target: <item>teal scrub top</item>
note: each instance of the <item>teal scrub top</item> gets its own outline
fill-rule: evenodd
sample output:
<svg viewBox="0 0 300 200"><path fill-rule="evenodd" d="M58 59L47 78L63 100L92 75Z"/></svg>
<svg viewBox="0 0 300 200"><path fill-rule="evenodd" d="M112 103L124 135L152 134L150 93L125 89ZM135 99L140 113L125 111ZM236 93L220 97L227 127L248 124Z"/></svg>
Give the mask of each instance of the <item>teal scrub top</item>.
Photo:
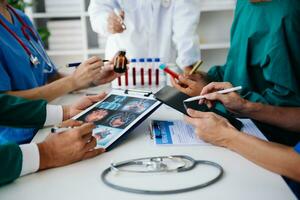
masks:
<svg viewBox="0 0 300 200"><path fill-rule="evenodd" d="M14 23L13 24L8 21L0 14L0 19L13 31L14 31L23 42L30 50L33 54L39 58L40 63L35 68L30 62L29 57L26 52L13 36L0 24L0 92L11 91L26 90L42 86L46 83L48 78L57 73L55 68L52 73L43 73L43 68L48 66L43 58L39 54L30 44L21 31L22 26L15 15L11 11L11 15ZM4 126L0 126L0 144L11 142L16 142L20 144L30 142L37 130L32 128L12 128ZM30 20L23 12L16 10L17 14L23 19L28 26L35 30ZM33 38L32 40L36 47L39 47L39 51L42 52L42 48Z"/></svg>
<svg viewBox="0 0 300 200"><path fill-rule="evenodd" d="M208 76L212 81L223 82L230 82L235 86L244 86L241 95L245 98L254 102L260 102L273 105L282 106L300 106L300 0L273 0L269 2L255 3L251 3L250 0L238 0L231 32L231 44L226 63L222 66L215 66L208 72Z"/></svg>

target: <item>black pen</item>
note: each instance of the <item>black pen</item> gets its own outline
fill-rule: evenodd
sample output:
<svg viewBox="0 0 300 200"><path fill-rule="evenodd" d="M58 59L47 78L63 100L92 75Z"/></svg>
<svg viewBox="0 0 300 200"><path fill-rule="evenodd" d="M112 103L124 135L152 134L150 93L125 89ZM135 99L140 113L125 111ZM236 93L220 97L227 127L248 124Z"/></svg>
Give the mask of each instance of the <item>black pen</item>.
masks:
<svg viewBox="0 0 300 200"><path fill-rule="evenodd" d="M67 67L77 67L82 63L80 62L76 62L74 63L70 63L65 66ZM109 62L109 60L102 60L102 62Z"/></svg>
<svg viewBox="0 0 300 200"><path fill-rule="evenodd" d="M51 129L51 133L59 133L67 131L72 129L72 127L54 127L52 128Z"/></svg>

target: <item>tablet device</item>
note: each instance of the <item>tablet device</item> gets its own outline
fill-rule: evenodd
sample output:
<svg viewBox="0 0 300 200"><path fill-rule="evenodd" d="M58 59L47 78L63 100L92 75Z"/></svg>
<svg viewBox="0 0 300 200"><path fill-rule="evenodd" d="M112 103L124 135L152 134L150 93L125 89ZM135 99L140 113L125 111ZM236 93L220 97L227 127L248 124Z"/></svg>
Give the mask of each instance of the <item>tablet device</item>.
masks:
<svg viewBox="0 0 300 200"><path fill-rule="evenodd" d="M123 136L130 132L149 116L153 112L161 105L161 102L154 99L153 95L133 94L128 94L124 93L124 90L114 90L107 95L105 99L93 105L84 111L72 118L73 119L91 123L95 123L96 127L93 131L93 136L97 139L97 144L96 148L104 148L107 150L109 150L119 142Z"/></svg>
<svg viewBox="0 0 300 200"><path fill-rule="evenodd" d="M169 106L177 110L186 115L188 115L187 112L186 108L192 108L192 109L204 112L213 112L227 119L236 129L240 130L243 126L242 122L230 115L222 112L214 108L210 109L204 104L200 105L199 106L198 101L195 101L183 103L183 101L191 97L187 95L170 86L166 86L163 88L154 95L156 99Z"/></svg>

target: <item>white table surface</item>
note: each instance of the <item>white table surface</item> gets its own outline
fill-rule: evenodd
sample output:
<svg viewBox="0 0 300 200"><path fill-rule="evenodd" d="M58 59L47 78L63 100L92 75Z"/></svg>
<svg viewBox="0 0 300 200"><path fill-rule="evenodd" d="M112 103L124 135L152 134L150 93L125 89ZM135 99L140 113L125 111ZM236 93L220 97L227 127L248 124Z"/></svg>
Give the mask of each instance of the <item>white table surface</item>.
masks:
<svg viewBox="0 0 300 200"><path fill-rule="evenodd" d="M139 200L145 199L152 200L171 199L178 200L207 199L252 200L264 199L281 200L297 199L281 177L254 164L233 152L223 148L211 146L171 146L167 147L155 146L149 136L148 127L150 119L164 119L168 120L177 119L182 119L182 115L170 108L163 106L154 113L128 136L118 147L95 158L77 163L67 166L40 172L22 177L10 184L0 188L0 200L53 200L57 199L72 200L94 200L98 199ZM163 155L173 155L178 154L188 155L196 159L204 159L214 161L220 164L224 167L225 173L222 179L217 183L201 190L180 194L164 196L155 196L132 194L114 190L108 187L101 182L100 177L101 172L110 165L110 163L139 157ZM142 181L147 180L149 184L145 187L150 189L154 185L160 188L173 188L177 186L187 186L198 183L205 179L213 175L214 171L199 167L192 172L182 175L160 175L157 180L157 177L143 178L132 175L124 177L121 182L129 186L140 186L147 183ZM65 104L74 101L80 95L68 95L59 99L54 103ZM45 128L40 131L34 139L35 142L43 141L50 129Z"/></svg>

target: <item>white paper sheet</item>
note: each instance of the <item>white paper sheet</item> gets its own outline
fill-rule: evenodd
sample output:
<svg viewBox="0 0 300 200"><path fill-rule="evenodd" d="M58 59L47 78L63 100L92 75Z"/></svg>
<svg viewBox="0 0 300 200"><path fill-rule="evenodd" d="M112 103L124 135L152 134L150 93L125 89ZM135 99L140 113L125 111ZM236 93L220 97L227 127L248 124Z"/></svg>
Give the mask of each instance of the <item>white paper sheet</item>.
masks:
<svg viewBox="0 0 300 200"><path fill-rule="evenodd" d="M242 131L250 135L254 136L263 140L267 141L267 139L263 134L257 127L253 122L252 120L248 119L239 119L244 125L244 126L241 131Z"/></svg>
<svg viewBox="0 0 300 200"><path fill-rule="evenodd" d="M190 125L181 120L171 121L165 121L153 120L152 124L155 123L157 128L153 128L154 142L158 145L209 145L211 144L205 142L197 137L194 130L193 126ZM266 138L256 126L250 119L239 119L244 125L244 126L241 131L253 136L254 136L263 140L267 140ZM159 125L159 130L158 128Z"/></svg>

